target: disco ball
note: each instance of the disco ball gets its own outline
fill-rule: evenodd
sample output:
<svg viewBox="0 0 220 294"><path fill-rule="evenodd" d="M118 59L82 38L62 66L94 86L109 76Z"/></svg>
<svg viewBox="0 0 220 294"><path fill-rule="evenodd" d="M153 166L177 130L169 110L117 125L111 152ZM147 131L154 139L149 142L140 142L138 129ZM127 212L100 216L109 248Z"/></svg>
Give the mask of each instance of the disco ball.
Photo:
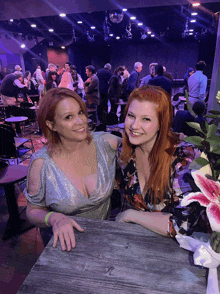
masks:
<svg viewBox="0 0 220 294"><path fill-rule="evenodd" d="M120 23L123 19L123 12L111 11L109 13L109 17L111 21L111 22L116 23Z"/></svg>

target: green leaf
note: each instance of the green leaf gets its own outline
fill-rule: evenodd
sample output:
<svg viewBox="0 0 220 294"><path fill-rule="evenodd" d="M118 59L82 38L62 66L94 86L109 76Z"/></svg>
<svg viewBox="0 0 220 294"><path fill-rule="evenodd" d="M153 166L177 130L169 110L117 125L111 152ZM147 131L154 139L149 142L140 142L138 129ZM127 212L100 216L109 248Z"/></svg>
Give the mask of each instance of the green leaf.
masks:
<svg viewBox="0 0 220 294"><path fill-rule="evenodd" d="M216 115L220 115L220 111L214 110L210 110L209 113Z"/></svg>
<svg viewBox="0 0 220 294"><path fill-rule="evenodd" d="M218 118L218 115L205 115L206 119L207 118L215 119Z"/></svg>
<svg viewBox="0 0 220 294"><path fill-rule="evenodd" d="M208 133L209 127L209 125L207 121L205 121L205 126Z"/></svg>
<svg viewBox="0 0 220 294"><path fill-rule="evenodd" d="M196 158L193 162L194 162L198 164L202 167L207 165L208 163L209 165L209 161L204 158L200 157Z"/></svg>
<svg viewBox="0 0 220 294"><path fill-rule="evenodd" d="M198 136L188 136L190 137L185 137L183 140L188 142L194 144L199 147L203 147L202 143L204 140L204 139Z"/></svg>
<svg viewBox="0 0 220 294"><path fill-rule="evenodd" d="M205 134L202 130L199 123L193 122L187 122L188 125L193 128L197 130L203 134L205 135Z"/></svg>
<svg viewBox="0 0 220 294"><path fill-rule="evenodd" d="M212 151L212 153L219 155L220 155L220 148L218 146L216 149L215 147Z"/></svg>
<svg viewBox="0 0 220 294"><path fill-rule="evenodd" d="M210 124L212 125L209 125L209 129L207 134L207 138L209 138L214 135L215 135L217 128L218 127L214 124Z"/></svg>
<svg viewBox="0 0 220 294"><path fill-rule="evenodd" d="M213 145L220 144L220 137L216 135L212 135L212 136L206 139L205 141L206 141Z"/></svg>

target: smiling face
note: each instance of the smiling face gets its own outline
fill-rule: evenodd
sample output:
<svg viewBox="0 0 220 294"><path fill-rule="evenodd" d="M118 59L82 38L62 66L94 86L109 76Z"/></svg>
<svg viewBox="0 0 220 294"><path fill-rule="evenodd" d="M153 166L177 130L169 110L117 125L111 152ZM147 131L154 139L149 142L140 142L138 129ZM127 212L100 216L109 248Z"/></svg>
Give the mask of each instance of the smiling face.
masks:
<svg viewBox="0 0 220 294"><path fill-rule="evenodd" d="M86 140L88 127L87 122L87 118L80 108L80 106L76 100L72 98L65 98L58 103L55 113L54 122L46 121L47 126L52 130L57 132L59 136L61 141L69 141L80 142Z"/></svg>
<svg viewBox="0 0 220 294"><path fill-rule="evenodd" d="M133 100L130 105L125 120L125 131L127 135L129 140L132 145L141 146L150 152L156 140L159 128L159 124L158 122L156 109L157 105L154 103L146 101L141 102L137 100Z"/></svg>

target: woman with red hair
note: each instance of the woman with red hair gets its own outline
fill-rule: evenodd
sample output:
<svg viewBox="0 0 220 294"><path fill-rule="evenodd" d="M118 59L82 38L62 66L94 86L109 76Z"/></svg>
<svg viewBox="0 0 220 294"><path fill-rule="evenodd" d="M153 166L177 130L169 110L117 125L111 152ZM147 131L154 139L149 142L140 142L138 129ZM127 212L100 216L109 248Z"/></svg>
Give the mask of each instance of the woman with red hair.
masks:
<svg viewBox="0 0 220 294"><path fill-rule="evenodd" d="M119 156L118 163L120 168L117 172L116 181L118 189L122 187L125 198L123 208L128 209L117 215L116 221L131 222L139 224L159 234L174 236L176 231L183 233L191 233L195 230L208 230L207 226L205 227L200 218L202 209L193 207L187 208L178 208L182 198L196 187L193 181L189 165L200 152L191 144L179 140L172 132L171 128L173 115L172 114L172 106L170 97L162 88L154 86L144 86L132 91L125 109L125 128L123 146Z"/></svg>
<svg viewBox="0 0 220 294"><path fill-rule="evenodd" d="M38 114L38 120L39 126L47 140L47 144L32 156L29 170L25 195L28 201L27 208L27 217L32 223L41 228L44 244L54 235L54 245L55 247L59 238L62 250L71 250L75 245L74 228L80 231L84 230L68 215L97 219L108 219L110 211L110 198L114 185L115 173L116 153L118 141L115 136L107 133L90 133L88 126L88 112L85 104L79 95L75 92L66 88L55 88L49 90L40 102Z"/></svg>

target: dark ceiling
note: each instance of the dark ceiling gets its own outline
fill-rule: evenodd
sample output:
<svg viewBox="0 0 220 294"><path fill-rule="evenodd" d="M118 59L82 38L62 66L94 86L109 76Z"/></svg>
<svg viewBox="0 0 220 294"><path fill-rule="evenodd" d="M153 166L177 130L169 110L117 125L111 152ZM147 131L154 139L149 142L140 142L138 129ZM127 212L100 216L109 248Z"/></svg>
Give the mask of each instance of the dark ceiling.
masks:
<svg viewBox="0 0 220 294"><path fill-rule="evenodd" d="M148 37L147 30L152 31L156 38L179 39L185 37L184 32L185 31L187 18L189 22L188 29L194 29L193 35L187 38L195 38L198 40L205 37L208 34L216 34L217 30L217 18L213 15L220 10L220 2L206 3L195 9L190 4L184 5L160 6L155 7L133 8L124 13L123 20L119 23L113 23L109 17L109 11L101 11L89 13L80 13L68 14L63 18L58 15L21 19L10 22L10 20L0 21L0 33L9 38L18 39L24 41L27 39L31 40L34 38L43 38L50 42L54 42L57 46L68 45L73 42L83 42L91 40L100 41L104 40L110 42L118 35L121 40L128 39L137 40L144 39L144 31ZM136 16L136 20L131 22L131 27L129 27L130 16ZM199 12L195 18L190 15L192 11ZM197 19L196 23L189 23L192 18ZM35 28L29 26L34 23L38 26ZM48 28L54 29L54 32L49 33ZM138 22L142 22L144 26L138 26ZM97 29L91 30L90 26L95 26ZM113 37L109 37L108 31L113 34ZM116 15L122 13L118 9ZM81 24L77 23L80 19L83 23Z"/></svg>

